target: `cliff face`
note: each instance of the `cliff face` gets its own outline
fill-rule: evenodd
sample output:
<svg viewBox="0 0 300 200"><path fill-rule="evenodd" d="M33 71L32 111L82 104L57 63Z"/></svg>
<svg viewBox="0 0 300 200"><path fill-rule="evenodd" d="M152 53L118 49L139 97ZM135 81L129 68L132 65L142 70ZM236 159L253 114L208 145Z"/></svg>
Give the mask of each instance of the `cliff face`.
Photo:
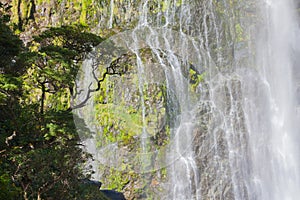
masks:
<svg viewBox="0 0 300 200"><path fill-rule="evenodd" d="M75 24L81 24L87 26L91 32L98 34L107 35L107 29L119 29L129 28L133 26L137 19L137 10L139 1L126 0L126 1L105 0L101 1L93 0L6 0L8 1L2 0L3 3L9 3L12 7L11 11L12 13L12 21L15 25L16 28L20 30L23 40L27 43L31 38L31 36L50 26L57 26Z"/></svg>
<svg viewBox="0 0 300 200"><path fill-rule="evenodd" d="M166 80L170 73L171 57L166 56L169 52L162 50L156 54L149 48L140 49L139 55L144 65L144 82L139 82L140 75L138 70L137 55L128 53L121 58L110 64L117 69L124 69L121 74L116 73L103 79L102 85L95 97L96 122L100 132L96 132L97 146L108 146L115 143L120 153L128 153L116 164L101 164L99 168L104 188L115 189L124 193L127 199L161 199L170 197L167 191L172 191L174 182L170 181L170 175L166 165L161 168L157 166L168 161L160 161L167 155L151 153L143 156L143 152L156 152L167 147L172 139L171 132L177 129L175 124L180 115L179 96L175 94L176 86L172 85L176 80ZM247 39L244 34L245 24L240 23L234 13L226 12L226 8L234 10L236 1L231 1L225 6L217 0L207 1L189 1L190 5L183 5L182 0L174 1L172 5L163 1L155 0L148 2L147 9L140 5L141 0L15 0L5 1L12 5L12 21L25 44L30 42L33 36L38 34L49 27L76 24L84 25L91 32L106 38L126 30L130 30L144 21L154 27L166 25L170 29L186 34L199 40L200 51L206 51L206 56L215 61L221 73L230 71L234 58L236 49L242 48ZM194 139L192 143L196 166L201 176L198 181L195 173L193 178L200 183L203 199L207 199L220 197L232 199L232 186L229 178L230 174L228 156L228 149L224 130L218 130L213 133L218 137L208 133L214 131L214 126L222 122L210 120L214 118L219 119L212 114L213 110L209 102L210 87L206 81L206 74L188 62L190 50L183 45L183 49L176 49L187 57L176 57L185 69L181 69L184 76L190 97L189 101L196 110L197 115L192 134ZM221 83L224 87L216 85L216 96L224 98L229 96L228 88L233 87L236 94L240 89L238 79L227 82ZM201 63L205 69L210 67L211 61L204 57ZM148 138L144 149L141 135L146 131ZM228 174L213 168L223 162L222 166ZM112 156L113 152L102 152L104 158ZM197 193L197 183L191 186L192 193ZM107 66L99 65L99 69L101 73L105 71ZM219 147L215 152L211 148L216 142ZM161 62L167 63L167 68L162 71ZM219 107L230 109L229 105L225 105L221 102ZM155 166L155 170L146 170L150 167ZM138 169L142 164L142 172ZM240 59L240 63L247 62ZM204 103L199 103L200 98Z"/></svg>

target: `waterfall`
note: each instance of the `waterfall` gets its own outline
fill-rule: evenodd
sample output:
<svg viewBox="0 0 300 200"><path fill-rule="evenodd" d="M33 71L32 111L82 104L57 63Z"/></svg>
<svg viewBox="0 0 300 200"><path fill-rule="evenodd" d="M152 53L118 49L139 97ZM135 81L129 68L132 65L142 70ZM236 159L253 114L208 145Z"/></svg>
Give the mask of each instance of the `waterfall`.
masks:
<svg viewBox="0 0 300 200"><path fill-rule="evenodd" d="M296 88L297 84L295 75L300 70L294 61L298 47L294 46L300 42L297 36L299 29L295 12L295 8L292 1L282 1L265 1L262 10L264 17L263 25L264 29L258 34L257 47L257 58L256 63L259 79L259 93L256 88L252 88L246 87L247 93L247 99L245 107L249 109L246 112L249 131L249 141L252 158L254 186L258 199L296 199L300 195L299 190L299 146L299 126L297 122L296 103ZM256 98L252 97L256 94Z"/></svg>
<svg viewBox="0 0 300 200"><path fill-rule="evenodd" d="M134 28L115 34L95 48L84 63L76 83L76 95L73 99L74 116L84 119L84 124L79 119L75 121L84 143L97 161L92 163L96 172L95 179L106 178L105 170L121 171L129 180L127 185L131 184L139 188L141 195L136 199L223 199L250 200L254 199L273 200L294 200L300 196L299 130L297 109L299 102L299 90L300 71L297 66L300 40L296 9L296 3L291 0L236 1L228 0L181 0L147 1L139 1L139 6L133 9L131 1L122 1L125 7L129 7L139 13L139 18L129 20L126 12L126 21L135 21ZM110 0L109 28L114 27L116 22L114 12L118 5L116 1ZM101 87L97 89L97 80Z"/></svg>

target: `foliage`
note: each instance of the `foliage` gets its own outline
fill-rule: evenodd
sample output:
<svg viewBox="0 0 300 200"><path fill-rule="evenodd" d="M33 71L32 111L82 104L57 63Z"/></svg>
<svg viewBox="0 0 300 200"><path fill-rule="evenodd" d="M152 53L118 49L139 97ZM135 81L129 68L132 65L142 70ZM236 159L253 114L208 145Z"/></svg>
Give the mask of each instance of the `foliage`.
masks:
<svg viewBox="0 0 300 200"><path fill-rule="evenodd" d="M69 106L69 95L72 94L75 79L80 65L80 61L84 59L87 52L91 51L93 47L99 44L103 40L100 37L85 31L83 26L77 25L72 26L52 27L34 38L34 40L31 44L31 52L27 54L27 64L31 67L25 78L27 84L37 84L41 97L41 106L40 111L44 112L45 104L52 104L54 109L59 107L61 109L67 109ZM64 104L60 104L62 96L66 101ZM48 98L49 102L46 102L47 97L46 93L51 94Z"/></svg>
<svg viewBox="0 0 300 200"><path fill-rule="evenodd" d="M19 36L15 35L8 25L9 19L3 4L0 4L1 9L0 24L0 116L0 158L0 199L94 199L95 195L100 199L106 199L101 193L95 192L94 196L85 192L78 192L86 189L79 180L85 177L89 178L91 172L85 169L85 163L91 156L83 152L80 146L68 100L79 65L87 52L91 51L94 46L101 42L101 38L85 31L83 26L67 26L50 28L39 35L25 48Z"/></svg>
<svg viewBox="0 0 300 200"><path fill-rule="evenodd" d="M11 200L20 199L20 194L21 192L19 188L15 186L15 185L12 181L9 175L10 174L4 173L1 169L0 174L1 172L0 179L0 199L4 199Z"/></svg>
<svg viewBox="0 0 300 200"><path fill-rule="evenodd" d="M55 57L55 53L60 53L56 56L62 55L60 56L66 56L66 59L69 59L78 61L84 59L84 53L91 51L93 47L99 44L103 40L100 37L86 31L86 27L79 25L71 25L67 26L55 27L51 27L45 31L35 38L35 42L39 43L41 48L40 51L43 52L50 52Z"/></svg>
<svg viewBox="0 0 300 200"><path fill-rule="evenodd" d="M22 41L15 35L12 32L7 25L6 25L4 20L0 20L0 30L1 28L0 37L0 47L1 45L0 54L0 70L5 72L8 73L17 73L18 71L15 64L16 60L15 61L15 56L19 54L22 49Z"/></svg>
<svg viewBox="0 0 300 200"><path fill-rule="evenodd" d="M18 56L21 52L23 48L22 42L10 29L6 24L10 18L7 13L9 8L1 3L0 4L0 62L0 105L8 103L9 99L13 101L13 97L21 94L19 89L21 84L20 75L24 72L24 68L18 65L20 61Z"/></svg>

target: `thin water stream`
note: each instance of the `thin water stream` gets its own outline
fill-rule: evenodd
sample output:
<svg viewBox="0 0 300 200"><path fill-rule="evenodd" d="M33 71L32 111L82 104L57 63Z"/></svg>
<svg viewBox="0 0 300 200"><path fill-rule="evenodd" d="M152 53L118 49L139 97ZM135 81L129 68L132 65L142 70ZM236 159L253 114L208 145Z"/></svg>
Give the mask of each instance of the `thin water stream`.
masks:
<svg viewBox="0 0 300 200"><path fill-rule="evenodd" d="M204 200L208 199L265 200L295 200L300 197L299 122L297 95L300 76L299 60L300 32L295 2L291 0L269 0L259 1L251 0L237 1L225 0L221 1L213 0L195 1L191 0L177 1L167 0L158 2L156 11L150 1L141 1L138 9L140 13L135 28L115 35L98 46L88 60L84 62L82 73L78 76L77 89L84 91L73 102L80 102L85 98L89 87L95 86L95 76L101 76L100 65L109 68L116 58L130 54L135 60L132 65L136 67L124 79L110 78L115 95L105 103L114 106L110 108L124 121L123 116L129 116L126 110L128 105L137 105L140 115L133 138L140 143L133 152L121 146L122 141L112 142L87 148L100 164L118 169L123 164L133 163L135 172L142 174L142 178L149 179L155 177L146 175L165 169L168 177L157 181L161 190L154 190L151 184L145 186L146 194L139 199L151 198L156 199L191 199ZM75 109L74 113L83 118L93 134L94 145L104 138L103 133L105 125L99 125L99 113L94 114L95 100L91 98L84 108ZM153 142L153 136L162 132L153 132L153 115L158 117L157 123L168 136L163 138L166 142L160 146ZM164 94L157 102L151 104L154 85ZM108 26L113 28L113 0L110 0L111 12ZM120 104L124 105L125 111L118 108ZM100 173L94 178L101 179ZM132 103L125 97L131 97ZM138 98L132 98L138 93Z"/></svg>

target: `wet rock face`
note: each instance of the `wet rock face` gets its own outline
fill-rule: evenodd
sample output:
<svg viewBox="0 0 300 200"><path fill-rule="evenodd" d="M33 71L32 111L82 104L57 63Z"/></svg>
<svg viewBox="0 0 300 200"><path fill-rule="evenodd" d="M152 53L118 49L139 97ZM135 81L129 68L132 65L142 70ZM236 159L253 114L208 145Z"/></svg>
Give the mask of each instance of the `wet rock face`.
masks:
<svg viewBox="0 0 300 200"><path fill-rule="evenodd" d="M249 199L245 183L242 181L247 179L249 175L233 169L240 169L247 161L246 159L248 154L247 133L245 126L244 112L241 105L242 99L242 90L241 86L242 82L236 77L233 78L224 80L221 79L213 85L214 90L207 89L217 100L214 105L209 101L203 101L198 104L197 111L198 112L197 119L198 123L193 133L194 133L193 148L195 153L195 157L200 176L199 180L201 187L201 194L204 199L235 199L235 196L239 196L243 199ZM234 183L238 183L239 193L235 195L234 187ZM242 155L246 160L241 161L237 158ZM233 148L238 151L229 150Z"/></svg>
<svg viewBox="0 0 300 200"><path fill-rule="evenodd" d="M138 69L135 59L127 59L128 68L126 72L120 76L111 76L106 79L104 84L96 98L96 102L98 120L97 124L100 126L102 131L98 133L100 139L96 141L103 147L113 143L117 144L117 152L121 155L130 155L122 157L122 164L113 166L109 165L100 165L100 171L105 188L116 188L123 191L126 199L142 199L145 193L154 194L154 190L158 190L163 179L157 176L161 173L153 171L146 174L148 180L142 181L142 175L139 174L143 167L152 169L157 163L159 159L153 152L158 151L166 146L169 139L169 130L165 106L166 102L166 91L164 83L165 75L163 70L155 61L151 62L150 59L145 60L145 66L143 75L143 81L140 80ZM141 136L144 126L148 136L146 140L148 144L146 151L150 152L150 156L149 161L142 166L140 164L142 152L141 143ZM103 163L111 161L106 153L106 158L103 158ZM148 54L144 57L150 57L146 49L142 54ZM108 192L108 195L112 194L118 198L115 193ZM146 187L150 185L150 189Z"/></svg>
<svg viewBox="0 0 300 200"><path fill-rule="evenodd" d="M208 104L201 104L199 110L199 122L207 122L199 125L194 131L194 138L193 144L195 155L196 161L199 171L200 175L201 193L204 199L233 199L232 194L232 186L230 178L230 167L228 161L228 147L226 139L224 130L216 127L211 127L219 122L212 122L212 108L210 108ZM214 130L214 134L208 134ZM206 123L210 122L211 124Z"/></svg>

